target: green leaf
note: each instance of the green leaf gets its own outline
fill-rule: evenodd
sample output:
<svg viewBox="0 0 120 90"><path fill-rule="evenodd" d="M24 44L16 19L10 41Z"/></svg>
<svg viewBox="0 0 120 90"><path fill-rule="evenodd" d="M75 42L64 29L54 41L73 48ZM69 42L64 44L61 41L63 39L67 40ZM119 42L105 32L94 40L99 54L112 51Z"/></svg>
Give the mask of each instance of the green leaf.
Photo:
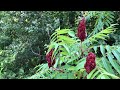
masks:
<svg viewBox="0 0 120 90"><path fill-rule="evenodd" d="M112 50L112 52L119 62L120 64L120 56L119 52L116 51L118 50Z"/></svg>
<svg viewBox="0 0 120 90"><path fill-rule="evenodd" d="M67 48L69 47L64 44L63 45L64 47L68 53L69 55L70 51L69 48Z"/></svg>
<svg viewBox="0 0 120 90"><path fill-rule="evenodd" d="M112 18L108 18L109 20L109 21L113 22L113 19Z"/></svg>
<svg viewBox="0 0 120 90"><path fill-rule="evenodd" d="M114 19L114 16L110 14L109 17L113 19Z"/></svg>
<svg viewBox="0 0 120 90"><path fill-rule="evenodd" d="M120 47L118 47L117 51L120 53Z"/></svg>
<svg viewBox="0 0 120 90"><path fill-rule="evenodd" d="M74 70L75 68L76 67L72 66L67 69L69 70Z"/></svg>
<svg viewBox="0 0 120 90"><path fill-rule="evenodd" d="M109 72L104 72L103 74L110 76L114 79L120 79L119 77L113 74L107 73Z"/></svg>
<svg viewBox="0 0 120 90"><path fill-rule="evenodd" d="M106 21L105 24L108 28L109 26L109 25Z"/></svg>
<svg viewBox="0 0 120 90"><path fill-rule="evenodd" d="M114 74L114 72L111 66L108 61L105 57L102 57L102 61L105 68L108 72Z"/></svg>
<svg viewBox="0 0 120 90"><path fill-rule="evenodd" d="M100 35L95 36L100 39L101 39L105 40L105 38Z"/></svg>
<svg viewBox="0 0 120 90"><path fill-rule="evenodd" d="M57 37L61 40L59 41L64 40L64 42L69 43L75 43L76 41L71 38L67 36L66 36L61 35Z"/></svg>
<svg viewBox="0 0 120 90"><path fill-rule="evenodd" d="M96 68L94 69L87 75L87 79L91 79L91 78L93 74L96 70Z"/></svg>
<svg viewBox="0 0 120 90"><path fill-rule="evenodd" d="M71 30L69 29L60 29L62 30L58 30L57 33L58 35L63 34L65 34L69 32Z"/></svg>
<svg viewBox="0 0 120 90"><path fill-rule="evenodd" d="M67 80L68 79L74 79L74 74L73 73L69 73L68 76Z"/></svg>
<svg viewBox="0 0 120 90"><path fill-rule="evenodd" d="M78 63L76 67L75 65L75 70L78 71L80 69L84 68L84 65L86 61L84 57L83 59L81 59L79 63Z"/></svg>
<svg viewBox="0 0 120 90"><path fill-rule="evenodd" d="M92 42L98 42L94 37L93 38L89 38L89 40L87 41Z"/></svg>
<svg viewBox="0 0 120 90"><path fill-rule="evenodd" d="M109 45L106 45L106 49L109 54L111 51L111 49Z"/></svg>
<svg viewBox="0 0 120 90"><path fill-rule="evenodd" d="M57 32L55 32L49 37L52 38L57 36Z"/></svg>
<svg viewBox="0 0 120 90"><path fill-rule="evenodd" d="M55 42L54 43L55 48L53 53L54 55L54 51L55 53L58 48L60 46Z"/></svg>
<svg viewBox="0 0 120 90"><path fill-rule="evenodd" d="M73 57L75 58L71 57L67 62L68 63L70 63L76 60L78 58Z"/></svg>
<svg viewBox="0 0 120 90"><path fill-rule="evenodd" d="M105 56L105 50L103 45L100 45L100 50L103 56Z"/></svg>
<svg viewBox="0 0 120 90"><path fill-rule="evenodd" d="M68 53L64 51L59 53L63 54L61 55L63 56L66 55L64 56L68 55Z"/></svg>
<svg viewBox="0 0 120 90"><path fill-rule="evenodd" d="M91 76L91 79L95 78L95 77L101 72L97 71Z"/></svg>
<svg viewBox="0 0 120 90"><path fill-rule="evenodd" d="M57 57L56 62L54 65L55 69L57 66L59 61L59 57L58 59Z"/></svg>
<svg viewBox="0 0 120 90"><path fill-rule="evenodd" d="M97 52L97 46L94 46L93 48L95 52L96 54Z"/></svg>
<svg viewBox="0 0 120 90"><path fill-rule="evenodd" d="M50 41L51 42L56 42L57 38L57 35L56 35L52 37Z"/></svg>
<svg viewBox="0 0 120 90"><path fill-rule="evenodd" d="M107 53L109 54L107 56L111 64L120 75L120 67L113 59L113 57L111 53Z"/></svg>
<svg viewBox="0 0 120 90"><path fill-rule="evenodd" d="M1 49L0 51L0 55L1 55L3 51Z"/></svg>
<svg viewBox="0 0 120 90"><path fill-rule="evenodd" d="M108 76L103 74L101 77L101 79L110 79Z"/></svg>
<svg viewBox="0 0 120 90"><path fill-rule="evenodd" d="M104 75L105 77L105 79L109 79L111 78L106 75Z"/></svg>
<svg viewBox="0 0 120 90"><path fill-rule="evenodd" d="M74 31L69 31L68 33L71 37L75 37L75 35Z"/></svg>
<svg viewBox="0 0 120 90"><path fill-rule="evenodd" d="M60 29L60 27L55 30L55 31L59 31Z"/></svg>
<svg viewBox="0 0 120 90"><path fill-rule="evenodd" d="M100 78L104 75L101 73L102 74L98 75L96 79L102 79Z"/></svg>
<svg viewBox="0 0 120 90"><path fill-rule="evenodd" d="M102 74L101 79L106 79L104 74L103 76Z"/></svg>
<svg viewBox="0 0 120 90"><path fill-rule="evenodd" d="M97 40L95 39L101 39L105 40L105 38L109 36L107 35L115 31L115 30L114 26L117 24L112 24L111 26L105 29L94 35L87 39L90 39L87 41L93 42Z"/></svg>
<svg viewBox="0 0 120 90"><path fill-rule="evenodd" d="M109 19L108 19L106 19L107 23L109 23L110 26L111 22Z"/></svg>
<svg viewBox="0 0 120 90"><path fill-rule="evenodd" d="M52 43L48 46L48 50L47 53L50 52L51 49L55 47L54 44L54 42L50 42Z"/></svg>

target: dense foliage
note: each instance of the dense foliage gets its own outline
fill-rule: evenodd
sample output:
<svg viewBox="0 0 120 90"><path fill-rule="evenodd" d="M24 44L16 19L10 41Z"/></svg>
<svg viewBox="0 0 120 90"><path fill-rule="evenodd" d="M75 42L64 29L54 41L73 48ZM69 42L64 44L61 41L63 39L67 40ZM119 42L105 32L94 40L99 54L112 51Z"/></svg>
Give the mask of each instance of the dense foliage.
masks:
<svg viewBox="0 0 120 90"><path fill-rule="evenodd" d="M119 79L120 77L120 22L120 11L0 11L0 79Z"/></svg>

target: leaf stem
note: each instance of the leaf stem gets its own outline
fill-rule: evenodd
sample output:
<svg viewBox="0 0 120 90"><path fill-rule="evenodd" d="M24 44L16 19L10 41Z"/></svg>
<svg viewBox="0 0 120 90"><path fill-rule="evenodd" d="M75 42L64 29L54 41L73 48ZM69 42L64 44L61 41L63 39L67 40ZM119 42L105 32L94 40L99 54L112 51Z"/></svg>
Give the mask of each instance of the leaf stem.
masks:
<svg viewBox="0 0 120 90"><path fill-rule="evenodd" d="M52 67L52 70L54 70L64 73L64 71L58 68L56 68Z"/></svg>
<svg viewBox="0 0 120 90"><path fill-rule="evenodd" d="M82 40L81 43L81 48L80 46L81 50L81 59L83 57L83 53L82 44Z"/></svg>

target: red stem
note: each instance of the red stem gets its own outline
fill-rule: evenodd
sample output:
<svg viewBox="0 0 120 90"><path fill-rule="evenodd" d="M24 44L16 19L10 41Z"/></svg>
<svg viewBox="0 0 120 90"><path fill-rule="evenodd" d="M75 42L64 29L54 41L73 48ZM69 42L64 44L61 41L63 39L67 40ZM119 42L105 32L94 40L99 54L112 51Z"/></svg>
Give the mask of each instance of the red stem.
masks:
<svg viewBox="0 0 120 90"><path fill-rule="evenodd" d="M81 57L83 57L83 53L82 44L82 40L81 42Z"/></svg>

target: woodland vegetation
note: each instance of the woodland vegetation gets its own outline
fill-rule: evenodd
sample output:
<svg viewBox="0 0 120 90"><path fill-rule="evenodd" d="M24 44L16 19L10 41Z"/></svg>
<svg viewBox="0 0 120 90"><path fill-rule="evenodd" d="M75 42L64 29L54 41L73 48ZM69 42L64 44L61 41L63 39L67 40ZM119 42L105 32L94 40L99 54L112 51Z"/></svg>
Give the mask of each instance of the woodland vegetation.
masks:
<svg viewBox="0 0 120 90"><path fill-rule="evenodd" d="M0 11L0 79L119 79L120 77L120 11Z"/></svg>

